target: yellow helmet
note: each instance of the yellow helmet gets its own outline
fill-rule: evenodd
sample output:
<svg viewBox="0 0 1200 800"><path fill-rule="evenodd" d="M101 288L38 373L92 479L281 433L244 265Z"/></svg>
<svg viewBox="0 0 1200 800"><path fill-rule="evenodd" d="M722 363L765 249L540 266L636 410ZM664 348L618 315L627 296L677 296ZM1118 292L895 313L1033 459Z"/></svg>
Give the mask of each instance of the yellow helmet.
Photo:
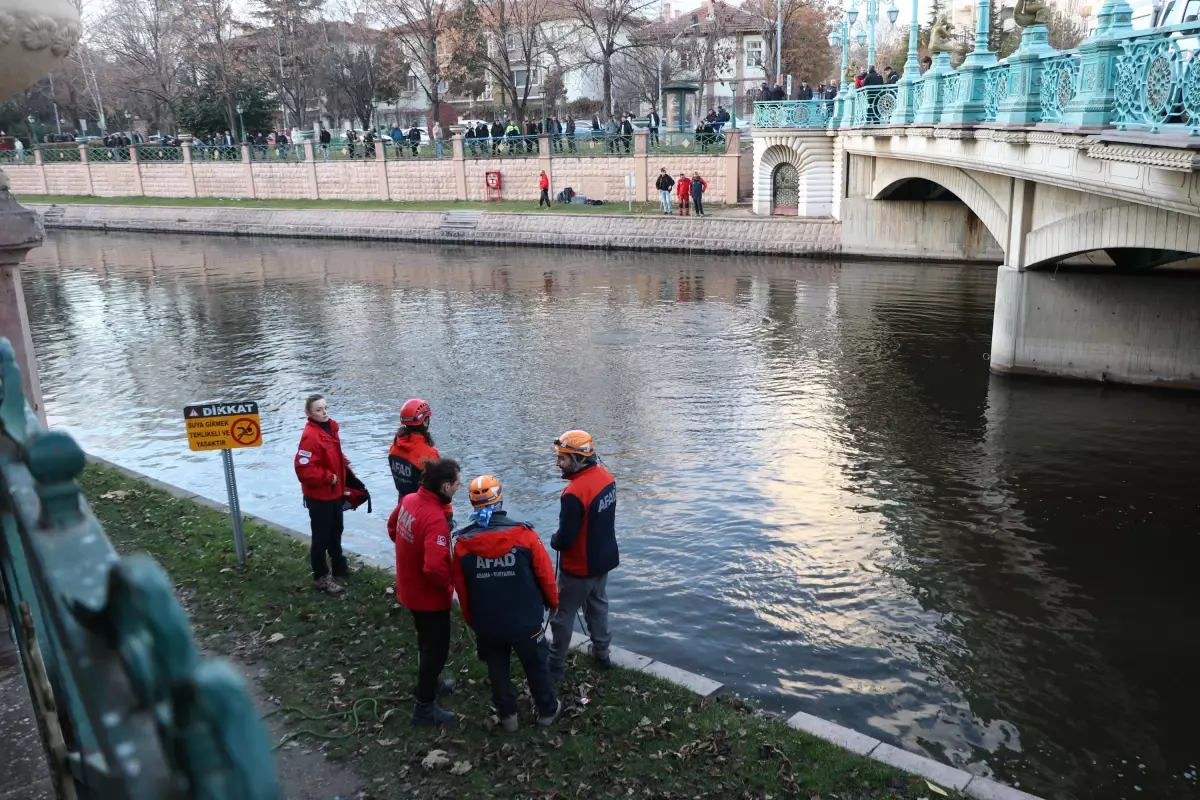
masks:
<svg viewBox="0 0 1200 800"><path fill-rule="evenodd" d="M595 456L594 444L591 436L584 430L568 430L553 442L558 453L586 457Z"/></svg>
<svg viewBox="0 0 1200 800"><path fill-rule="evenodd" d="M482 475L472 480L469 485L469 495L472 506L478 508L500 503L502 499L502 486L499 480L490 475Z"/></svg>

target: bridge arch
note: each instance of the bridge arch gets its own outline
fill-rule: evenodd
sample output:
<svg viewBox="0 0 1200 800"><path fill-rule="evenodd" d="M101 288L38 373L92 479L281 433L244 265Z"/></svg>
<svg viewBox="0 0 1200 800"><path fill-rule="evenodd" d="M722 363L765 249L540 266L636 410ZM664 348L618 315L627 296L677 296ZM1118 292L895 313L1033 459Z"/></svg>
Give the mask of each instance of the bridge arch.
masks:
<svg viewBox="0 0 1200 800"><path fill-rule="evenodd" d="M1094 251L1148 251L1145 266L1165 263L1200 254L1200 217L1134 203L1089 210L1035 229L1026 235L1025 268L1034 269L1055 264L1070 257ZM1157 260L1153 251L1158 251Z"/></svg>
<svg viewBox="0 0 1200 800"><path fill-rule="evenodd" d="M923 162L892 159L881 159L877 161L878 168L873 180L869 200L886 200L905 184L915 180L924 180L942 187L952 193L976 215L1002 249L1007 250L1009 220L1005 205L969 173L959 168Z"/></svg>

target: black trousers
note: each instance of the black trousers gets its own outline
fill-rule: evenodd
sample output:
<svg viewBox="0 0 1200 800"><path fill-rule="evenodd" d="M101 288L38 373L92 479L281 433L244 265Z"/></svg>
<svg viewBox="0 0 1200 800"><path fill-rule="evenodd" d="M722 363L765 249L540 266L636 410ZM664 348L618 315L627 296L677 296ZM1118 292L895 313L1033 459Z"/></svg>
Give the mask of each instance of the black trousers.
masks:
<svg viewBox="0 0 1200 800"><path fill-rule="evenodd" d="M699 215L703 215L702 195L693 193L692 196L692 203L695 210Z"/></svg>
<svg viewBox="0 0 1200 800"><path fill-rule="evenodd" d="M436 700L440 676L448 658L450 639L450 610L425 612L411 610L417 634L418 652L418 674L416 690L416 701L423 703L430 703Z"/></svg>
<svg viewBox="0 0 1200 800"><path fill-rule="evenodd" d="M330 565L327 561L327 555L335 576L345 572L347 563L342 551L343 517L343 503L341 499L325 501L304 498L309 513L311 529L310 561L315 580L330 573Z"/></svg>
<svg viewBox="0 0 1200 800"><path fill-rule="evenodd" d="M549 669L549 646L544 632L535 637L517 642L478 640L477 651L479 659L487 665L492 691L493 703L500 717L507 717L517 712L517 705L510 679L510 659L514 650L522 665L539 715L548 716L554 713L557 705Z"/></svg>
<svg viewBox="0 0 1200 800"><path fill-rule="evenodd" d="M551 201L547 189L541 189L540 194L538 206L540 208L543 202L545 203L547 207L551 207Z"/></svg>

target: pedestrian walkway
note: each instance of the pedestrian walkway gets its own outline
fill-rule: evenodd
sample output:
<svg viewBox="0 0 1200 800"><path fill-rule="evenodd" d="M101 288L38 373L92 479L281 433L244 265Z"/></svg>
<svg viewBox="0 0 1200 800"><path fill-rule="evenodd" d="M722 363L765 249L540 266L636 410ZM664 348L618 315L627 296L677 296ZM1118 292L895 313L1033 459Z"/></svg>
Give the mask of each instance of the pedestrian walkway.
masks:
<svg viewBox="0 0 1200 800"><path fill-rule="evenodd" d="M3 743L0 747L0 800L53 800L54 793L47 769L41 737L34 719L26 684L19 663L19 658L13 638L17 631L11 631L6 607L0 604L0 729L3 733Z"/></svg>

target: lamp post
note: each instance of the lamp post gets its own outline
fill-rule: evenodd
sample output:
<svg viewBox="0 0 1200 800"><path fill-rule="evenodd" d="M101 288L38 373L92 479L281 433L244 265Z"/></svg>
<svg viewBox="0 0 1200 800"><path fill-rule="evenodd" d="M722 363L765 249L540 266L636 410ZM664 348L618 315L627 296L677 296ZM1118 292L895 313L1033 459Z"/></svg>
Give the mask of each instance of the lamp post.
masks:
<svg viewBox="0 0 1200 800"><path fill-rule="evenodd" d="M240 102L236 104L236 109L238 116L242 144L246 142L246 136L243 117L244 105Z"/></svg>
<svg viewBox="0 0 1200 800"><path fill-rule="evenodd" d="M829 127L835 128L840 127L840 122L847 95L846 80L848 69L849 32L849 20L847 15L843 12L840 32L834 31L829 34L828 41L831 47L839 47L841 51L841 66L839 77L838 94L836 95L833 113L830 119Z"/></svg>
<svg viewBox="0 0 1200 800"><path fill-rule="evenodd" d="M906 124L912 122L916 110L914 101L915 97L914 84L921 79L918 56L919 13L918 0L912 0L911 19L909 30L908 51L896 98L896 106L890 121L894 124Z"/></svg>
<svg viewBox="0 0 1200 800"><path fill-rule="evenodd" d="M990 0L979 0L976 10L975 48L969 53L957 70L959 77L953 99L947 99L940 121L955 124L980 122L985 118L986 69L996 64L998 60L997 55L988 49L990 17Z"/></svg>
<svg viewBox="0 0 1200 800"><path fill-rule="evenodd" d="M31 148L36 147L36 139L34 133L33 126L36 120L36 119L31 113L27 118L28 127L30 139L30 144Z"/></svg>
<svg viewBox="0 0 1200 800"><path fill-rule="evenodd" d="M854 26L859 14L857 7L865 4L866 10L865 30L860 26L857 31L856 37L860 46L866 45L868 49L867 66L875 66L876 52L876 30L879 20L879 6L880 0L849 0L849 7L844 11L850 26ZM890 24L895 24L899 14L899 10L893 2L885 11Z"/></svg>

